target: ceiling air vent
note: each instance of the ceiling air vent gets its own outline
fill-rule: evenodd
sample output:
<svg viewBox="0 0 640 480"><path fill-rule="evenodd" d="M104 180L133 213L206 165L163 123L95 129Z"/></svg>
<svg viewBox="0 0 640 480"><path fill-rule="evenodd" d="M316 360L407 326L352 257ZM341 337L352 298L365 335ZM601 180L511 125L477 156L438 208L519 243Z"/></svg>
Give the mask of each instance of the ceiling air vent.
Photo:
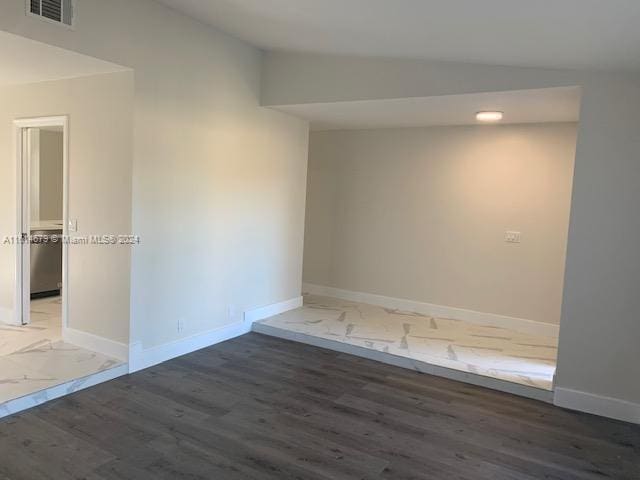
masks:
<svg viewBox="0 0 640 480"><path fill-rule="evenodd" d="M29 15L35 16L46 21L73 27L74 11L74 6L75 0L27 0L27 10Z"/></svg>

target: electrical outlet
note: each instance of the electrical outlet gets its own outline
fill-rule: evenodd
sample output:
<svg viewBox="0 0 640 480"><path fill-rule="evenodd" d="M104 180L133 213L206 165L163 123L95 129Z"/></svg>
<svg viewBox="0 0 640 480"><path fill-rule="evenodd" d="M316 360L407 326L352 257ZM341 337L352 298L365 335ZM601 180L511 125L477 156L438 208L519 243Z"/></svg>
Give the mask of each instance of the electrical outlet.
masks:
<svg viewBox="0 0 640 480"><path fill-rule="evenodd" d="M237 315L237 307L233 304L229 304L228 307L228 316L229 320L234 320Z"/></svg>
<svg viewBox="0 0 640 480"><path fill-rule="evenodd" d="M180 318L179 320L178 318L178 324L177 326L178 332L183 332L185 329L185 320L184 318Z"/></svg>
<svg viewBox="0 0 640 480"><path fill-rule="evenodd" d="M506 231L505 234L505 242L510 243L521 243L521 232L515 231Z"/></svg>

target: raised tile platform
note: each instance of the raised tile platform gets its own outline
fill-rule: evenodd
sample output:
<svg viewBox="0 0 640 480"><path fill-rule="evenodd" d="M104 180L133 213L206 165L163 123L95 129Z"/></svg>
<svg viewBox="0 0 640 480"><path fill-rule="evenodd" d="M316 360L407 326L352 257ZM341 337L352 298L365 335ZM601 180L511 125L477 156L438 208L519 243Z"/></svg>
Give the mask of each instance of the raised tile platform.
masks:
<svg viewBox="0 0 640 480"><path fill-rule="evenodd" d="M386 309L382 307L326 297L306 295L304 306L254 324L254 331L357 355L432 374L438 375L546 401L551 401L553 378L556 366L557 338L543 337L501 328L474 324L454 319L435 318L417 313Z"/></svg>

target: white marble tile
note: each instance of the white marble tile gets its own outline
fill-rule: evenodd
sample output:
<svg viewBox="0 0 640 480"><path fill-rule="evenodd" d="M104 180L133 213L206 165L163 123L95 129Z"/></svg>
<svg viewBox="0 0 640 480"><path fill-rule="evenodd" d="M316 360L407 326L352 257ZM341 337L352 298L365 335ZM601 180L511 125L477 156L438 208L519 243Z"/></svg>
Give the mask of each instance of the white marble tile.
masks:
<svg viewBox="0 0 640 480"><path fill-rule="evenodd" d="M62 383L43 388L20 397L9 400L4 403L0 402L0 418L14 414L68 394L73 393L127 374L128 370L126 363L112 368L97 372L82 378L72 380Z"/></svg>
<svg viewBox="0 0 640 480"><path fill-rule="evenodd" d="M62 340L61 313L62 306L60 297L49 298L34 300L31 303L31 324L24 326L16 326L0 324L0 356L4 356L22 349L28 349L38 345L40 342L47 341L53 343Z"/></svg>
<svg viewBox="0 0 640 480"><path fill-rule="evenodd" d="M49 343L36 348L13 353L5 358L18 364L26 366L43 374L57 378L69 379L82 377L114 366L122 363L98 353L89 351L64 342L60 341L55 343Z"/></svg>
<svg viewBox="0 0 640 480"><path fill-rule="evenodd" d="M19 327L0 325L0 417L3 411L13 411L20 405L32 405L41 403L48 398L47 392L54 391L59 395L65 389L56 388L66 384L70 389L81 388L88 377L122 367L123 363L98 353L88 351L62 341L61 302L59 297L31 301L31 324Z"/></svg>
<svg viewBox="0 0 640 480"><path fill-rule="evenodd" d="M547 390L551 390L557 355L557 338L542 337L497 327L478 325L455 319L434 318L417 313L386 309L381 307L325 297L306 295L304 307L263 320L262 324L298 333L341 342L431 364Z"/></svg>
<svg viewBox="0 0 640 480"><path fill-rule="evenodd" d="M6 401L27 395L55 385L58 381L55 377L48 375L31 368L26 365L21 365L4 357L0 359L0 405Z"/></svg>

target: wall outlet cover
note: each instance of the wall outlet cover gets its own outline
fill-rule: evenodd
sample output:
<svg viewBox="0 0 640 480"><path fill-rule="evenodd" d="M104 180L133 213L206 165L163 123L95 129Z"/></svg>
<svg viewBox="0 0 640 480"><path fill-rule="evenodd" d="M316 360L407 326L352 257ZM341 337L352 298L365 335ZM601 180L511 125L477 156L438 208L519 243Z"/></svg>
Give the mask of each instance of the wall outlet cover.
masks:
<svg viewBox="0 0 640 480"><path fill-rule="evenodd" d="M521 232L517 231L506 231L505 234L505 242L510 243L521 243Z"/></svg>

